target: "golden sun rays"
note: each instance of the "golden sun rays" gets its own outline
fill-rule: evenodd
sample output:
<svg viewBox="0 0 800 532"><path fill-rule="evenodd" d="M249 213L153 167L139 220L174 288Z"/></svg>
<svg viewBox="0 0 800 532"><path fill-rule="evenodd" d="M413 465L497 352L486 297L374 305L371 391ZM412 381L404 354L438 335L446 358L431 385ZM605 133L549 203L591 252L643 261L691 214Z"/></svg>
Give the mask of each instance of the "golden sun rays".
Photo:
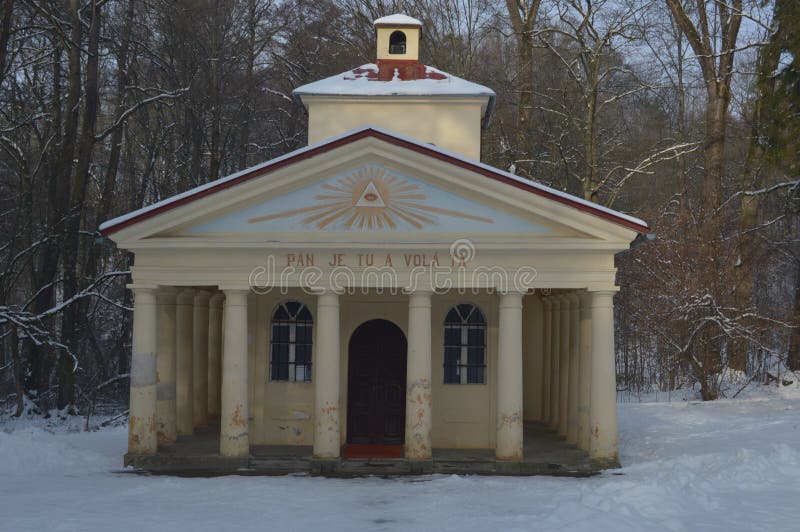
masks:
<svg viewBox="0 0 800 532"><path fill-rule="evenodd" d="M492 224L492 219L424 204L426 197L420 186L375 166L368 166L357 170L331 183L321 185L326 192L314 196L315 205L248 219L251 224L277 219L302 216L300 223L322 231L333 224L342 226L346 230L365 230L382 229L397 230L404 222L417 230L436 224L436 215L472 220Z"/></svg>

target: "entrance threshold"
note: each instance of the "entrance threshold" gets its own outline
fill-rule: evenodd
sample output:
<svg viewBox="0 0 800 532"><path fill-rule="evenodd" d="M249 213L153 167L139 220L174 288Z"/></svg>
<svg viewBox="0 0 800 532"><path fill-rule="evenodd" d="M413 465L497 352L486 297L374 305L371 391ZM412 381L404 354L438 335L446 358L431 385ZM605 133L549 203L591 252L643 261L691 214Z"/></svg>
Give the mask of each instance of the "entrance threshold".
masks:
<svg viewBox="0 0 800 532"><path fill-rule="evenodd" d="M347 444L344 448L343 457L346 459L395 459L403 458L404 452L404 445L385 445L363 444Z"/></svg>

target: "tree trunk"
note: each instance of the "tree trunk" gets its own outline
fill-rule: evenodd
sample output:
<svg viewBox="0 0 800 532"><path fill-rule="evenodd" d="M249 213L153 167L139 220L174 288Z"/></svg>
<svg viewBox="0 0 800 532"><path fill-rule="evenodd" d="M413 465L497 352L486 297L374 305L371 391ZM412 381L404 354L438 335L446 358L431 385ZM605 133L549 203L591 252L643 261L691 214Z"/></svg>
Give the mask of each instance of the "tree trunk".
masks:
<svg viewBox="0 0 800 532"><path fill-rule="evenodd" d="M98 88L100 19L101 9L98 0L93 0L87 51L85 85L85 107L77 153L77 162L72 179L68 217L63 238L63 269L64 275L63 290L64 300L68 299L79 293L80 248L81 238L80 230L83 214L94 140L98 103ZM63 352L59 358L58 371L59 389L57 405L59 409L71 408L74 402L74 360ZM77 355L81 337L79 313L81 306L77 304L70 304L63 311L62 344L69 348L73 355ZM73 23L80 25L77 0L73 0ZM71 82L80 83L79 69L77 79L71 78ZM76 51L79 57L80 47Z"/></svg>
<svg viewBox="0 0 800 532"><path fill-rule="evenodd" d="M3 0L2 5L2 16L0 16L0 83L1 85L4 79L7 60L7 55L8 43L10 39L13 10L14 6L15 0Z"/></svg>
<svg viewBox="0 0 800 532"><path fill-rule="evenodd" d="M24 400L25 394L24 389L22 365L19 353L19 345L18 332L16 326L12 326L10 338L10 348L14 370L13 370L17 407L13 417L20 417L24 410Z"/></svg>
<svg viewBox="0 0 800 532"><path fill-rule="evenodd" d="M518 159L526 152L532 111L533 79L533 33L541 0L505 0L511 24L515 34L517 48L516 83L519 93L515 130L515 144L513 148L512 162Z"/></svg>
<svg viewBox="0 0 800 532"><path fill-rule="evenodd" d="M740 186L741 191L760 188L766 179L761 170L765 154L761 138L769 110L764 108L775 93L775 78L773 74L779 67L781 48L779 44L783 39L786 26L780 25L772 35L769 43L761 49L759 56L757 88L758 93L754 103L750 141ZM739 222L739 233L736 239L736 256L735 303L738 308L743 309L753 306L753 288L758 270L756 266L762 257L763 249L759 239L755 238L752 232L758 225L761 214L760 195L742 195ZM734 368L740 369L746 366L749 343L743 340L733 341L731 362ZM774 11L776 16L780 0L775 4Z"/></svg>
<svg viewBox="0 0 800 532"><path fill-rule="evenodd" d="M254 69L256 58L256 31L257 27L256 0L248 0L248 9L247 60L245 78L245 96L242 108L241 127L240 132L241 136L239 160L239 168L240 170L248 167L248 156L250 140L250 123L253 118L252 113L252 99L255 91L254 80Z"/></svg>

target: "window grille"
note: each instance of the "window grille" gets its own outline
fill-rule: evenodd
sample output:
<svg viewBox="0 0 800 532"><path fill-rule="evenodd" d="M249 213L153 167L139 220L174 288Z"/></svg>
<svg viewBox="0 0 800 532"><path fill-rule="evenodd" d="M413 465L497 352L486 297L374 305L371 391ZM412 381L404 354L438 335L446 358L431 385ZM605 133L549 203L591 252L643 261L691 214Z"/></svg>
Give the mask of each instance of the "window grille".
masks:
<svg viewBox="0 0 800 532"><path fill-rule="evenodd" d="M275 381L311 381L313 319L307 306L299 301L288 301L280 304L272 315L270 346L271 351L270 366L270 380Z"/></svg>
<svg viewBox="0 0 800 532"><path fill-rule="evenodd" d="M478 307L470 304L460 304L453 307L446 316L444 327L444 383L453 384L462 384L485 383L486 373L486 321L484 315Z"/></svg>

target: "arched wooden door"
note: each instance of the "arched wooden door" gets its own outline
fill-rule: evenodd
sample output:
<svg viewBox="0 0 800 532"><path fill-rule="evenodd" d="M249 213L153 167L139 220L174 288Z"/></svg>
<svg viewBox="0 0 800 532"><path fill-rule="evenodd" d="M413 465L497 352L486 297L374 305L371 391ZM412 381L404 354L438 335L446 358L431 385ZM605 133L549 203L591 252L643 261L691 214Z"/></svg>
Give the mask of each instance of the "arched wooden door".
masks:
<svg viewBox="0 0 800 532"><path fill-rule="evenodd" d="M347 424L347 442L353 444L400 445L404 444L407 341L402 330L389 320L376 319L365 322L354 331L349 342Z"/></svg>

